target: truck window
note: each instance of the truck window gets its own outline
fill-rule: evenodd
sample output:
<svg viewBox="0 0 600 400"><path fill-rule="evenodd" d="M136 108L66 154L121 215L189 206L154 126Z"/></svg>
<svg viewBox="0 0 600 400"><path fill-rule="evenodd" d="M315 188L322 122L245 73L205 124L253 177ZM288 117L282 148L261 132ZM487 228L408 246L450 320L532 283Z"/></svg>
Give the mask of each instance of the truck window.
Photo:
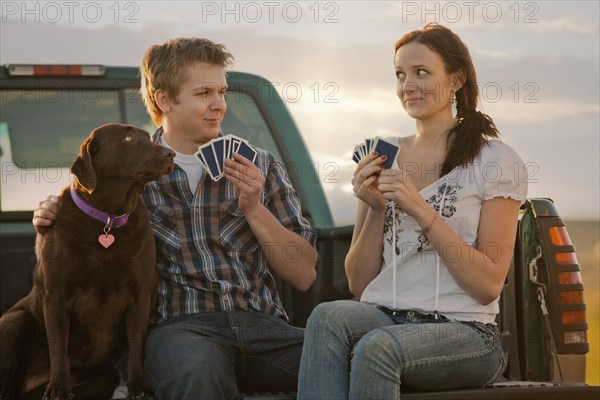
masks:
<svg viewBox="0 0 600 400"><path fill-rule="evenodd" d="M247 139L250 143L270 152L274 154L279 160L283 160L277 147L270 130L254 99L247 93L236 91L229 91L226 95L226 100L228 107L221 129L224 134L233 134ZM138 126L151 133L156 129L147 113L138 91L133 89L124 91L125 112L128 123Z"/></svg>
<svg viewBox="0 0 600 400"><path fill-rule="evenodd" d="M2 91L2 110L1 121L7 125L12 151L12 162L20 168L26 169L70 166L82 142L96 126L112 121L120 121L119 104L116 91L99 90L89 91L27 90L29 91Z"/></svg>
<svg viewBox="0 0 600 400"><path fill-rule="evenodd" d="M65 186L71 182L69 168L78 153L80 145L94 128L107 122L120 121L118 90L31 90L5 90L1 92L0 138L2 174L0 204L2 211L12 211L31 210L49 194L57 193Z"/></svg>
<svg viewBox="0 0 600 400"><path fill-rule="evenodd" d="M151 133L155 128L145 109L138 90L133 88L118 90L2 90L0 109L0 161L2 168L0 187L0 210L4 212L33 210L46 195L58 193L73 180L68 170L79 151L80 145L95 127L111 122L131 123ZM255 101L248 94L240 92L228 92L227 97L228 108L221 131L244 137L252 144L274 153L281 161L281 157L268 126Z"/></svg>
<svg viewBox="0 0 600 400"><path fill-rule="evenodd" d="M279 160L283 160L275 142L272 133L269 128L254 99L246 93L240 92L227 92L226 97L228 109L224 120L222 124L222 131L226 134L233 134L247 139L249 143L268 151L274 154Z"/></svg>
<svg viewBox="0 0 600 400"><path fill-rule="evenodd" d="M123 100L125 111L125 119L128 123L139 127L152 134L156 129L156 128L147 112L139 91L140 90L131 88L123 90Z"/></svg>

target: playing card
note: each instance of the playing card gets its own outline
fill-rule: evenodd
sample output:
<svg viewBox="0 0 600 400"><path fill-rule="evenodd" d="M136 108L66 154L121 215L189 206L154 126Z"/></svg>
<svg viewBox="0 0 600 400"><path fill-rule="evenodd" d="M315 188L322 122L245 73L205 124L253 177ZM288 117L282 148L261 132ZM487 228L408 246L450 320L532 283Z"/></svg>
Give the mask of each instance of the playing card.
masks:
<svg viewBox="0 0 600 400"><path fill-rule="evenodd" d="M367 138L366 140L365 138L366 150L366 154L368 154L372 152L374 148L374 142L377 140L372 138Z"/></svg>
<svg viewBox="0 0 600 400"><path fill-rule="evenodd" d="M353 153L352 159L357 163L359 163L362 158L367 154L366 152L366 144L364 143L360 143L355 146Z"/></svg>
<svg viewBox="0 0 600 400"><path fill-rule="evenodd" d="M203 157L200 151L200 147L196 153L194 153L194 157L195 155L201 163L204 168L207 169L208 169L206 162Z"/></svg>
<svg viewBox="0 0 600 400"><path fill-rule="evenodd" d="M249 160L254 163L257 153L246 141L241 141L236 152Z"/></svg>
<svg viewBox="0 0 600 400"><path fill-rule="evenodd" d="M361 159L367 155L368 153L367 145L366 143L362 143L360 146Z"/></svg>
<svg viewBox="0 0 600 400"><path fill-rule="evenodd" d="M226 159L233 159L232 152L236 152L253 162L256 160L257 153L248 143L245 139L229 134L217 138L199 147L195 155L199 159L206 169L213 180L218 182L224 175L224 163Z"/></svg>
<svg viewBox="0 0 600 400"><path fill-rule="evenodd" d="M219 175L220 173L219 169L217 166L217 159L213 148L212 143L209 142L199 148L199 153L202 158L202 160L206 167L212 179L216 181L220 179Z"/></svg>
<svg viewBox="0 0 600 400"><path fill-rule="evenodd" d="M363 143L356 145L354 149L352 158L357 164L364 157L373 152L376 151L380 156L385 154L388 157L383 167L387 169L391 168L399 150L398 146L383 139L378 137L374 138L366 138Z"/></svg>
<svg viewBox="0 0 600 400"><path fill-rule="evenodd" d="M353 151L353 155L352 158L356 163L360 163L359 162L361 158L360 154L358 150L359 145L356 145Z"/></svg>
<svg viewBox="0 0 600 400"><path fill-rule="evenodd" d="M216 166L218 170L218 174L215 178L219 179L223 176L224 159L225 161L224 154L224 146L223 139L224 138L220 137L215 139L210 142L215 156L216 162Z"/></svg>
<svg viewBox="0 0 600 400"><path fill-rule="evenodd" d="M224 160L229 159L231 158L232 150L232 140L231 135L226 135L223 140L224 148Z"/></svg>
<svg viewBox="0 0 600 400"><path fill-rule="evenodd" d="M385 169L390 169L396 159L399 150L398 146L385 140L381 138L376 138L374 145L374 151L378 152L378 156L386 155L387 157L383 165Z"/></svg>
<svg viewBox="0 0 600 400"><path fill-rule="evenodd" d="M237 152L239 146L242 141L242 139L234 136L233 138L232 136L232 152Z"/></svg>

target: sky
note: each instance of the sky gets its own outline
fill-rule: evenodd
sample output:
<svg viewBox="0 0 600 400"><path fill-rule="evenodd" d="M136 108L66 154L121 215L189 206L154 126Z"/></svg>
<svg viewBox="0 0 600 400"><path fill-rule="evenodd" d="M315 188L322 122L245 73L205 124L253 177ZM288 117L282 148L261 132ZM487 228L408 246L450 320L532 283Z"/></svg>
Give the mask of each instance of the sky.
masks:
<svg viewBox="0 0 600 400"><path fill-rule="evenodd" d="M429 22L437 22L455 31L469 47L477 72L481 98L480 109L492 116L504 140L520 154L529 170L529 197L551 197L564 219L599 219L600 87L599 81L600 13L598 1L458 1L436 2L410 1L206 1L202 2L182 1L50 1L44 2L0 1L0 63L78 63L137 66L148 46L179 36L206 37L225 44L235 56L235 70L258 74L274 82L293 115L321 175L321 179L337 225L351 224L354 218L355 200L352 196L350 181L354 167L351 150L367 136L406 136L414 133L414 121L405 114L395 94L395 79L393 67L393 44L402 35Z"/></svg>

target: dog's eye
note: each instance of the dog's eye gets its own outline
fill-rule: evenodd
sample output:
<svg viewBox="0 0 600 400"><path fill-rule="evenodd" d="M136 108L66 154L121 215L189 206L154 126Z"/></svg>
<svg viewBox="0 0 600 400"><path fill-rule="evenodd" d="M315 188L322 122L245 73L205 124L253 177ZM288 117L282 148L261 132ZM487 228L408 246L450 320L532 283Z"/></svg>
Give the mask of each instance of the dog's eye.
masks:
<svg viewBox="0 0 600 400"><path fill-rule="evenodd" d="M130 142L134 140L134 136L130 134L128 135L124 138L125 143L126 142Z"/></svg>

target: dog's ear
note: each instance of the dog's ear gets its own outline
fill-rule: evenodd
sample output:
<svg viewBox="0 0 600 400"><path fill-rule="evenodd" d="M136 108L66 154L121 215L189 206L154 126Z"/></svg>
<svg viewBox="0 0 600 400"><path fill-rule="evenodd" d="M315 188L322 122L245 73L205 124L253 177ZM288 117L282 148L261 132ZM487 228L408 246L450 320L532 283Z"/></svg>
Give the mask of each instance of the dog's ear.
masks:
<svg viewBox="0 0 600 400"><path fill-rule="evenodd" d="M79 184L90 194L94 191L97 181L96 174L92 162L92 155L94 144L93 137L89 137L82 145L80 149L80 153L71 167L71 172Z"/></svg>

